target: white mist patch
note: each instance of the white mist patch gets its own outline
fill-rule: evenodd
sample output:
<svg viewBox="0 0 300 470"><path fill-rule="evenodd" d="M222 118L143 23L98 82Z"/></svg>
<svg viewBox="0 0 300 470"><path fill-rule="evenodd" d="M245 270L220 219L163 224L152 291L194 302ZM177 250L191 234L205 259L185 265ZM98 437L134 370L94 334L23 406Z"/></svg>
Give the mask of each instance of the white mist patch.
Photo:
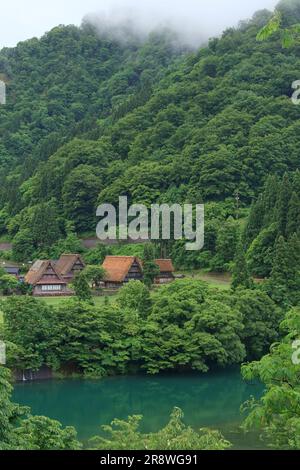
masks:
<svg viewBox="0 0 300 470"><path fill-rule="evenodd" d="M128 19L133 22L143 36L161 25L167 26L171 25L191 46L199 46L206 38L218 35L226 28L237 25L239 21L249 18L258 10L267 9L273 10L279 0L253 0L249 1L235 0L83 0L53 0L49 1L31 0L22 1L16 0L11 0L7 2L1 2L0 29L0 47L16 45L18 41L26 40L35 36L39 37L59 24L71 24L80 25L83 17L90 12L95 12L95 18L100 16L102 24L104 18L107 26L120 24L120 20L126 23Z"/></svg>
<svg viewBox="0 0 300 470"><path fill-rule="evenodd" d="M251 18L256 11L266 8L273 9L278 0L254 0L250 2L243 2L237 0L184 0L103 0L99 4L99 10L88 14L84 18L84 22L88 22L95 26L100 35L109 35L120 41L126 41L134 36L142 40L148 36L150 32L161 29L170 29L176 32L181 42L188 46L197 47L211 37L220 35L227 27L237 26L239 21Z"/></svg>
<svg viewBox="0 0 300 470"><path fill-rule="evenodd" d="M155 11L154 4L146 11L143 7L135 9L123 6L119 8L114 7L111 9L89 14L84 17L83 21L92 24L97 30L100 36L108 36L125 43L134 37L142 41L146 39L150 33L154 31L167 29L176 32L180 41L187 45L191 46L200 45L209 37L209 31L199 24L197 26L192 24L189 18L173 16L171 12L170 17L161 11Z"/></svg>

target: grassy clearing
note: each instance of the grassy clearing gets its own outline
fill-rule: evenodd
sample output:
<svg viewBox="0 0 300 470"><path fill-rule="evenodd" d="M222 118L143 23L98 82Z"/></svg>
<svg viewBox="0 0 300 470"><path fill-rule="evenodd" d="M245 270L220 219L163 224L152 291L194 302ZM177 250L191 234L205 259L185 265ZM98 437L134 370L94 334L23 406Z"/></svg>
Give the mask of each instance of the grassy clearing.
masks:
<svg viewBox="0 0 300 470"><path fill-rule="evenodd" d="M44 301L49 305L55 306L59 305L65 301L66 300L71 298L73 297L35 297L36 300L40 301ZM94 302L96 306L100 306L104 304L105 300L105 296L96 296L98 297L93 297ZM113 301L116 297L116 295L110 295L108 300ZM4 300L8 297L0 297L0 300Z"/></svg>
<svg viewBox="0 0 300 470"><path fill-rule="evenodd" d="M66 300L71 298L69 297L46 297L42 298L40 297L36 297L36 300L40 301L44 301L49 305L54 306L58 306ZM105 296L99 296L93 298L96 308L104 304L105 300ZM107 298L109 298L109 302L113 302L115 300L116 296L117 295L111 295ZM3 314L0 309L0 325L3 321ZM4 300L8 297L1 297L0 295L0 300Z"/></svg>
<svg viewBox="0 0 300 470"><path fill-rule="evenodd" d="M207 282L210 287L225 290L229 290L231 285L231 278L230 274L226 273L211 273L204 270L194 270L192 271L186 271L181 272L187 279L200 280Z"/></svg>
<svg viewBox="0 0 300 470"><path fill-rule="evenodd" d="M37 297L35 298L40 301L44 300L47 304L53 306L57 306L67 299L73 298L71 297L47 297L43 298ZM94 302L96 307L103 305L105 301L105 296L96 296L98 297L93 297ZM116 295L112 295L114 296L109 296L109 301L113 301L115 299Z"/></svg>
<svg viewBox="0 0 300 470"><path fill-rule="evenodd" d="M217 288L223 290L229 290L230 288L231 279L229 274L208 273L202 270L194 270L196 271L180 272L180 274L184 274L186 279L199 280L205 281L212 288ZM54 306L58 306L67 299L71 297L35 297L39 301L45 301L49 305ZM103 305L105 301L105 296L98 296L93 298L96 307ZM109 302L113 302L117 296L117 292L116 294L108 296ZM0 309L0 325L3 320L3 315ZM0 300L4 300L7 298L0 296ZM156 289L161 287L157 287Z"/></svg>

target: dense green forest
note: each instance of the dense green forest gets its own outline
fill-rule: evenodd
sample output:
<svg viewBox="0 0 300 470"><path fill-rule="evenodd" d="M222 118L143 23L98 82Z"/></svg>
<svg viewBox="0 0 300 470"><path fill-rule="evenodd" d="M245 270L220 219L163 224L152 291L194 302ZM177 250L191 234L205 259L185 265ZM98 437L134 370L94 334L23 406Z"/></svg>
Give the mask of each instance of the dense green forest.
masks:
<svg viewBox="0 0 300 470"><path fill-rule="evenodd" d="M300 77L299 0L284 0L279 3L275 16L264 9L196 51L181 47L171 31L153 32L145 42L133 37L124 44L98 34L91 25L56 27L40 39L32 39L0 52L0 78L7 83L8 103L0 108L0 237L12 241L13 251L4 255L20 263L39 258L58 258L63 252L81 252L89 266L74 282L76 296L54 306L27 295L11 296L0 300L0 337L7 345L7 367L13 370L38 370L44 365L61 375L77 374L94 378L128 374L196 371L200 373L243 364L242 372L246 380L258 379L265 384L265 393L259 402L252 400L244 405L249 414L244 424L246 432L257 427L270 447L300 449L299 386L299 364L292 361L294 341L300 338L300 269L300 108L292 103L292 83ZM83 250L81 238L96 231L96 206L102 202L117 204L120 195L127 195L130 203L206 203L205 248L198 252L187 252L183 241L172 241L163 248L179 270L205 269L220 273L232 271L231 289L220 290L189 276L152 290L151 264L159 247L131 245L124 248L100 246L90 250ZM0 448L57 449L81 449L75 430L43 417L37 417L12 402L8 369L0 366ZM140 431L140 417L130 417L127 422L116 421L106 429L108 437L95 439L90 447L100 449L173 448L226 449L231 445L216 431L201 430L197 432L183 424L181 411L175 408L168 426L155 434L143 435ZM147 282L129 282L112 298L107 297L100 306L94 303L88 281L103 278L98 266L109 253L120 253L143 255L149 269ZM0 292L5 293L11 280L0 271ZM153 256L146 258L145 253L153 248ZM287 41L286 31L295 35Z"/></svg>
<svg viewBox="0 0 300 470"><path fill-rule="evenodd" d="M256 429L263 434L265 444L278 449L299 449L299 347L299 308L293 308L286 314L264 293L258 290L246 289L228 293L210 288L201 281L180 280L150 295L146 286L134 280L121 289L117 298L98 308L88 302L76 299L64 300L57 308L30 297L12 297L2 302L4 322L0 329L0 339L6 340L8 367L36 370L45 364L61 374L83 373L87 377L97 378L112 375L144 373L152 374L171 371L182 372L190 370L204 372L250 361L242 367L244 378L250 381L258 379L265 384L267 390L259 402L251 400L243 405L248 414L244 424L245 431ZM73 428L64 428L57 422L44 417L32 416L30 411L12 403L8 369L0 366L0 449L77 449L81 447ZM166 449L227 449L230 445L219 432L203 429L199 433L184 424L180 410L175 410L167 427L155 434L141 435L139 430L140 416L130 417L128 421L115 420L110 427L105 425L106 437L101 436L89 444L95 449Z"/></svg>
<svg viewBox="0 0 300 470"><path fill-rule="evenodd" d="M22 261L63 251L66 237L87 232L94 233L96 225L95 211L97 204L104 202L117 204L119 195L127 195L130 203L178 202L205 203L207 212L206 241L205 252L187 255L179 242L168 248L179 267L210 267L216 270L226 270L233 260L241 221L247 216L249 207L257 200L270 173L280 179L288 172L291 179L300 179L295 172L299 166L298 107L291 104L292 82L300 76L299 44L283 50L279 33L263 43L256 40L257 33L270 17L270 12L260 11L253 18L225 31L221 38L210 40L208 46L195 51L184 50L178 46L170 32L153 33L145 43L132 38L129 43L121 44L104 37L98 37L92 26L83 23L82 28L58 26L40 39L32 39L0 52L0 72L7 83L8 105L0 107L1 162L0 233L14 240L14 258ZM231 249L222 256L222 228L225 222L232 237ZM257 267L252 259L258 256L252 249L250 256L254 274L264 276L269 274L270 266ZM285 2L280 2L286 22L295 23L300 19L299 11L295 6L292 19L284 9ZM299 197L299 185L296 181L294 191ZM253 231L246 237L252 242Z"/></svg>
<svg viewBox="0 0 300 470"><path fill-rule="evenodd" d="M117 298L99 308L88 302L76 299L66 300L55 308L30 297L11 297L1 302L1 309L4 314L4 324L0 330L0 339L4 339L7 344L7 361L10 368L24 370L38 370L43 364L58 371L63 369L98 377L144 371L150 374L174 370L179 371L193 370L205 372L213 368L239 364L244 360L258 359L269 350L270 345L278 339L279 324L282 319L282 311L265 293L254 290L241 289L235 294L216 291L200 281L183 280L175 282L150 295L146 286L142 282L132 281L122 288Z"/></svg>

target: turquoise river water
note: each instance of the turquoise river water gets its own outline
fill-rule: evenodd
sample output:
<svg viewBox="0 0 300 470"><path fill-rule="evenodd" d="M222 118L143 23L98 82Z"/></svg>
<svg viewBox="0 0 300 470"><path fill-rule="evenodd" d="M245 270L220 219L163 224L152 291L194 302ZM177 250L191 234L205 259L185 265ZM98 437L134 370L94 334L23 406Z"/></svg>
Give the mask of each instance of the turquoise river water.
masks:
<svg viewBox="0 0 300 470"><path fill-rule="evenodd" d="M259 398L263 391L263 387L259 384L249 384L242 380L239 370L227 370L203 374L193 374L146 376L132 376L109 378L99 381L71 379L16 384L14 394L14 401L31 407L33 414L44 415L60 421L65 425L71 425L76 427L80 439L85 442L91 437L101 433L101 425L108 424L115 418L124 419L133 414L143 415L142 428L143 432L155 432L166 424L172 410L175 406L180 407L185 413L185 422L195 428L208 427L221 430L227 439L233 443L235 449L259 449L263 447L256 435L245 435L239 428L243 418L240 413L240 405L252 396Z"/></svg>

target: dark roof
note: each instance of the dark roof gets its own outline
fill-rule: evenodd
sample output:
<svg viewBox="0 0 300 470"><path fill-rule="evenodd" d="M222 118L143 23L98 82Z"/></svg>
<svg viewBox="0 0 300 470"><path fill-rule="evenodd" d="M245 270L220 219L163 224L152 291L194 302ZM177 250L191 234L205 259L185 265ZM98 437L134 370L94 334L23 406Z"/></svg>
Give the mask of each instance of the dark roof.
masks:
<svg viewBox="0 0 300 470"><path fill-rule="evenodd" d="M20 268L12 266L4 266L3 269L9 274L19 274L20 270Z"/></svg>
<svg viewBox="0 0 300 470"><path fill-rule="evenodd" d="M66 283L58 272L53 262L49 260L37 260L26 275L25 278L26 283L33 285L42 284L66 284ZM57 277L53 280L53 276L46 276L46 272L48 268L52 269Z"/></svg>
<svg viewBox="0 0 300 470"><path fill-rule="evenodd" d="M65 276L71 271L75 263L79 260L82 264L84 266L86 265L79 254L62 254L60 258L56 263L55 266L56 266L56 270L61 274L59 275Z"/></svg>

